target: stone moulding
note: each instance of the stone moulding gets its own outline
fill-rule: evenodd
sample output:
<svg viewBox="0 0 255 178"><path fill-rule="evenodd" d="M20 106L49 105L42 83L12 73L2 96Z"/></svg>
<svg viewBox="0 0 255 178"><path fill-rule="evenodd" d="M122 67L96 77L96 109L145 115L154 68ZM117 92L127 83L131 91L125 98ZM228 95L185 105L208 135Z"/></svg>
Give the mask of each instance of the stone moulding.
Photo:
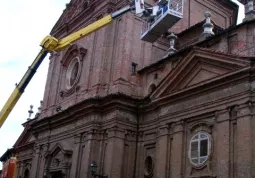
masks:
<svg viewBox="0 0 255 178"><path fill-rule="evenodd" d="M82 68L83 60L87 53L87 49L83 48L82 46L77 44L74 44L68 48L64 55L63 59L61 60L62 68L62 75L63 75L61 83L64 83L60 86L64 87L60 92L60 97L62 98L70 95L76 91L78 91L80 87L78 84L82 72ZM78 63L78 71L74 82L72 86L67 87L67 80L66 76L68 75L68 72L72 72L73 71L69 71L70 65L71 64L75 62L74 60L76 60ZM70 73L69 75L71 75Z"/></svg>

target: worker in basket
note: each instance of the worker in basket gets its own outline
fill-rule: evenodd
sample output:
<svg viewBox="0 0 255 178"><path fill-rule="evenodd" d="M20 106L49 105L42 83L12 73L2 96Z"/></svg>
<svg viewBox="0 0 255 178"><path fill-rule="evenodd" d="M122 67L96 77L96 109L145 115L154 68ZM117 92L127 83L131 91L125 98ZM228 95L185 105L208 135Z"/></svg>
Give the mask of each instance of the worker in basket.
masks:
<svg viewBox="0 0 255 178"><path fill-rule="evenodd" d="M157 3L159 7L159 11L163 10L162 11L162 13L163 15L166 11L167 13L168 7L168 1L170 0L158 0L158 3Z"/></svg>

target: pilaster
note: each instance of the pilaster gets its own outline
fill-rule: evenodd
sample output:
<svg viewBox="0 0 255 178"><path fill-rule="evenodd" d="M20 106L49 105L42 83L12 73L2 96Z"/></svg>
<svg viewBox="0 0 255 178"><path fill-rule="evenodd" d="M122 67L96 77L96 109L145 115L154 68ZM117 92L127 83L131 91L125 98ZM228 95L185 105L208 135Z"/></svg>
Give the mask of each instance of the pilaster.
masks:
<svg viewBox="0 0 255 178"><path fill-rule="evenodd" d="M252 169L252 140L251 119L251 104L252 103L248 102L238 107L237 116L237 143L236 142L237 149L236 153L237 161L237 177L240 178L250 178L253 176L251 175Z"/></svg>
<svg viewBox="0 0 255 178"><path fill-rule="evenodd" d="M16 178L19 178L21 176L22 178L24 164L23 161L19 161L17 165L17 171Z"/></svg>
<svg viewBox="0 0 255 178"><path fill-rule="evenodd" d="M34 148L33 158L32 161L32 165L30 177L31 177L37 178L38 168L37 170L38 166L39 158L40 154L39 156L40 152L40 147L37 145L35 145Z"/></svg>
<svg viewBox="0 0 255 178"><path fill-rule="evenodd" d="M79 168L78 164L80 161L80 148L82 135L80 134L78 134L74 136L74 145L72 159L72 164L70 173L70 177L75 178L79 175L77 173L78 171L78 166Z"/></svg>
<svg viewBox="0 0 255 178"><path fill-rule="evenodd" d="M87 132L82 135L81 151L81 155L79 159L79 167L77 168L78 170L76 174L78 173L78 175L77 177L81 178L86 177L90 178L91 176L90 172L89 171L89 166L91 159L91 155L93 150L92 149L91 142L92 144L92 133L94 132Z"/></svg>
<svg viewBox="0 0 255 178"><path fill-rule="evenodd" d="M171 129L173 130L172 135L171 152L170 169L170 177L177 178L181 178L182 176L182 168L183 150L183 144L184 128L183 124L180 122L175 124L174 124L172 128ZM175 154L172 154L173 153Z"/></svg>
<svg viewBox="0 0 255 178"><path fill-rule="evenodd" d="M43 145L42 146L42 154L40 156L40 161L41 159L40 164L40 169L38 170L39 172L38 176L40 177L38 178L43 178L45 169L46 162L46 158L45 157L48 152L49 146L49 144L47 143Z"/></svg>
<svg viewBox="0 0 255 178"><path fill-rule="evenodd" d="M229 110L227 109L223 109L225 110L218 111L215 113L215 117L217 122L216 128L217 132L217 138L215 141L215 148L216 146L215 154L213 154L217 156L217 177L222 178L230 177L229 176L229 167L230 161L229 163L230 149L230 131Z"/></svg>
<svg viewBox="0 0 255 178"><path fill-rule="evenodd" d="M168 125L164 125L159 128L159 135L157 143L156 160L156 177L165 178L167 177L166 172L167 174L167 159L169 155L168 154L168 134L169 130L168 129Z"/></svg>
<svg viewBox="0 0 255 178"><path fill-rule="evenodd" d="M106 152L105 154L107 155L106 157L105 164L107 164L108 165L105 170L105 174L112 178L120 178L122 174L124 150L124 144L125 134L124 130L121 129L117 127L115 127L108 130L108 142Z"/></svg>

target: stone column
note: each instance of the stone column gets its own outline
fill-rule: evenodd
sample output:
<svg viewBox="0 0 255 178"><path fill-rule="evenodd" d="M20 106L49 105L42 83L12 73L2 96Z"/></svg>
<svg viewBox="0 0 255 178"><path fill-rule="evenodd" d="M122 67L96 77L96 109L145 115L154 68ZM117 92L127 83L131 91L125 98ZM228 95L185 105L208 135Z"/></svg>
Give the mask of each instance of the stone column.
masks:
<svg viewBox="0 0 255 178"><path fill-rule="evenodd" d="M37 178L37 174L38 170L37 171L39 158L40 154L39 156L40 152L40 147L37 145L35 145L34 148L34 150L32 162L32 166L31 170L30 177Z"/></svg>
<svg viewBox="0 0 255 178"><path fill-rule="evenodd" d="M237 141L236 145L237 147L236 156L237 164L236 162L237 168L237 176L235 177L242 178L250 178L253 176L251 175L252 169L252 139L251 120L252 116L251 109L251 104L249 101L248 103L241 105L238 107L237 116Z"/></svg>
<svg viewBox="0 0 255 178"><path fill-rule="evenodd" d="M170 170L170 177L173 178L181 178L182 176L182 168L183 150L183 141L184 131L184 127L182 123L177 123L179 124L174 125L172 129L173 129L172 137L171 150L171 158L170 165L171 163Z"/></svg>
<svg viewBox="0 0 255 178"><path fill-rule="evenodd" d="M167 159L169 155L168 154L168 126L166 125L159 128L159 135L157 143L156 154L156 177L162 178L166 178L167 174L166 176L167 170L166 171L167 166Z"/></svg>
<svg viewBox="0 0 255 178"><path fill-rule="evenodd" d="M217 134L215 142L217 142L216 145L216 152L215 156L217 157L217 177L221 178L225 178L229 177L229 168L230 144L230 123L229 112L226 108L225 110L217 111L216 114L217 125L216 126Z"/></svg>
<svg viewBox="0 0 255 178"><path fill-rule="evenodd" d="M105 166L106 164L108 165L105 171L106 175L108 175L108 177L115 178L120 178L122 174L122 169L124 149L124 144L125 134L124 130L122 130L116 127L115 127L108 130L108 143L106 151L106 155Z"/></svg>
<svg viewBox="0 0 255 178"><path fill-rule="evenodd" d="M22 161L19 161L17 165L17 169L16 178L19 178L19 176L22 176L22 171L23 165Z"/></svg>
<svg viewBox="0 0 255 178"><path fill-rule="evenodd" d="M48 144L44 144L42 147L42 152L40 156L40 161L41 159L40 164L40 169L37 171L39 171L38 176L39 178L43 178L45 169L46 159L45 157L48 152L48 150L49 144L47 143Z"/></svg>
<svg viewBox="0 0 255 178"><path fill-rule="evenodd" d="M70 173L70 177L75 178L78 176L77 174L79 166L78 164L80 161L78 160L82 159L79 157L81 157L80 153L81 137L82 135L80 134L78 134L74 136L74 144L73 149L72 160L72 164Z"/></svg>
<svg viewBox="0 0 255 178"><path fill-rule="evenodd" d="M76 176L80 178L86 177L90 178L91 177L91 173L90 172L89 167L91 160L91 155L93 150L92 149L92 143L93 132L83 134L81 140L83 143L81 145L81 154L79 160L77 169L78 169L77 173L80 175Z"/></svg>
<svg viewBox="0 0 255 178"><path fill-rule="evenodd" d="M137 150L136 171L135 177L143 177L144 175L144 156L140 156L143 155L145 155L144 142L144 132L142 131L141 130L138 134L138 141Z"/></svg>

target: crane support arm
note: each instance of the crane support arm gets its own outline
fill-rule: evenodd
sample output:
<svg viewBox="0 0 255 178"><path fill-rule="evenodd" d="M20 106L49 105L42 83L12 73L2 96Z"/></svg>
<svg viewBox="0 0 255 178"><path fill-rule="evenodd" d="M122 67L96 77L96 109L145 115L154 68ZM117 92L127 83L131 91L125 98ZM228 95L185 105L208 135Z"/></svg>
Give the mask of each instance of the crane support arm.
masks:
<svg viewBox="0 0 255 178"><path fill-rule="evenodd" d="M36 71L47 54L48 53L46 50L42 49L37 56L30 67L28 69L25 74L22 78L18 85L16 85L16 87L10 96L0 112L0 129L14 107L23 93L26 87L27 86L34 75Z"/></svg>
<svg viewBox="0 0 255 178"><path fill-rule="evenodd" d="M131 6L127 6L117 11L110 15L108 15L83 28L80 30L71 34L64 38L59 40L52 36L46 36L42 41L40 45L42 48L38 55L33 62L23 77L10 96L0 112L0 128L1 128L3 124L18 101L21 96L25 90L25 89L34 75L36 71L46 56L48 52L54 52L52 51L58 52L71 45L76 41L90 34L107 25L112 22L112 20L129 11L132 10Z"/></svg>
<svg viewBox="0 0 255 178"><path fill-rule="evenodd" d="M131 10L131 6L127 6L117 11L110 15L108 15L102 18L76 32L75 32L64 38L59 40L51 36L48 36L44 38L40 45L45 49L48 51L53 51L58 52L71 45L76 41L86 36L111 23L113 19L114 19L127 12Z"/></svg>

